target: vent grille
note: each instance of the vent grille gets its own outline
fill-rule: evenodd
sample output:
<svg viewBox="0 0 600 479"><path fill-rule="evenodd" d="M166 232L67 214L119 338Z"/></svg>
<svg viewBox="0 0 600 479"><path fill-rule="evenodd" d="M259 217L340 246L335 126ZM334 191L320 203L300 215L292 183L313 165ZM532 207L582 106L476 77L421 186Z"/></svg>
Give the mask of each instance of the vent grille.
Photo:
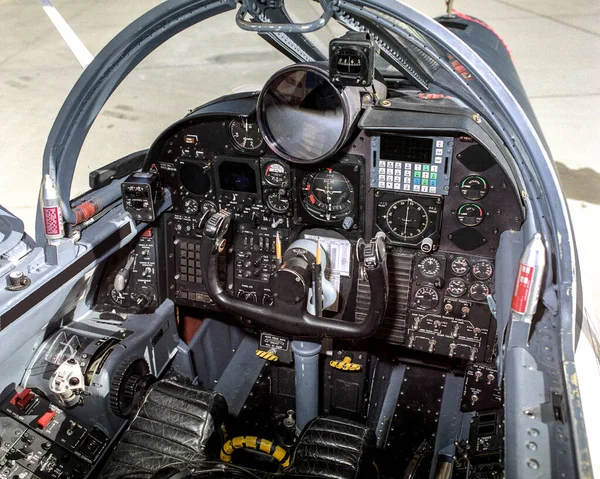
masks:
<svg viewBox="0 0 600 479"><path fill-rule="evenodd" d="M387 309L383 320L375 337L380 338L391 344L403 344L405 340L407 318L409 305L412 267L413 253L397 249L387 255L389 282L389 296ZM368 282L359 280L357 291L356 321L363 321L366 317L370 303L370 291Z"/></svg>

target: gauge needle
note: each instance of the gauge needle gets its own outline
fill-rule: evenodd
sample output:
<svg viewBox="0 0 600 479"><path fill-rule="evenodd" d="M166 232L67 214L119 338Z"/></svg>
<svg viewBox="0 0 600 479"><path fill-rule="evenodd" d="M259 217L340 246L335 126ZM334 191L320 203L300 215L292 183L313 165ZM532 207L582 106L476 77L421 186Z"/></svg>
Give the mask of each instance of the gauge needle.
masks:
<svg viewBox="0 0 600 479"><path fill-rule="evenodd" d="M409 212L409 208L408 206L406 212L405 225L403 235L404 236L406 236L407 230L408 220Z"/></svg>

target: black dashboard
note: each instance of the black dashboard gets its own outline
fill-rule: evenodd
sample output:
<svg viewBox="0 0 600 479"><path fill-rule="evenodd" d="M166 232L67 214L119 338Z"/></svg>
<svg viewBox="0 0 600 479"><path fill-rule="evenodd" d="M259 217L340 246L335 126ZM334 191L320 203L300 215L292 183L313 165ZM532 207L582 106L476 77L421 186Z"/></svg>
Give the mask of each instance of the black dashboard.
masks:
<svg viewBox="0 0 600 479"><path fill-rule="evenodd" d="M220 99L197 109L164 131L148 152L145 169L157 172L162 186L171 192L173 207L163 217L166 269L166 294L177 306L220 311L207 290L201 267L202 229L206 219L222 209L231 213L232 221L218 265L219 283L232 298L272 308L276 294L272 277L277 271L276 236L286 250L295 240L320 238L329 261L326 277L337 290L337 298L322 315L350 323L363 321L368 314L371 292L356 258L357 245L381 232L385 234L389 288L387 311L374 337L392 346L476 362L491 361L494 354L496 327L487 298L494 292L495 255L502 231L519 229L524 219L524 209L512 181L488 149L460 121L450 127L447 118L461 117L451 99L435 101L435 121L431 122L432 101L417 94L404 93L388 100L362 106L363 117L347 123L344 144L324 157L298 160L286 152L263 129L286 131L284 126L266 126L258 94L240 94ZM320 156L323 150L312 122L307 131L307 146L300 146L303 127L296 117L297 128L286 132L298 151L307 156L311 144L317 144ZM245 319L246 326L252 327L252 320ZM269 329L279 332L275 322ZM472 114L463 108L462 117Z"/></svg>

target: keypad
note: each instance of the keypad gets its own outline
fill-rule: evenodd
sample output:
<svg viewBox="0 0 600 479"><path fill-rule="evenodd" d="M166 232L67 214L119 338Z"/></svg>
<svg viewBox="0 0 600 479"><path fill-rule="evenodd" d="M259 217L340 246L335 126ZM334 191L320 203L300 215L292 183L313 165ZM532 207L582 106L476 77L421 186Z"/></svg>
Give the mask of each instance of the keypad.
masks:
<svg viewBox="0 0 600 479"><path fill-rule="evenodd" d="M439 168L441 167L436 164L429 165L395 161L382 161L379 162L378 175L378 187L392 190L430 193L437 193Z"/></svg>
<svg viewBox="0 0 600 479"><path fill-rule="evenodd" d="M200 249L201 245L190 242L180 241L179 248L180 281L190 283L203 284L200 264Z"/></svg>

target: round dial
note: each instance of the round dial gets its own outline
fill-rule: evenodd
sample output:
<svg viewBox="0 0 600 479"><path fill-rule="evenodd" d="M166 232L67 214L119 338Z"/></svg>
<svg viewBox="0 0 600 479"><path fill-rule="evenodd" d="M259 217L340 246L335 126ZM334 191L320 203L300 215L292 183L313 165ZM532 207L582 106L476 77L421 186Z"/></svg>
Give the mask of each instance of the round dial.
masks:
<svg viewBox="0 0 600 479"><path fill-rule="evenodd" d="M156 295L153 289L147 286L141 286L138 291L134 294L132 298L135 304L136 305L141 308L148 307L156 301Z"/></svg>
<svg viewBox="0 0 600 479"><path fill-rule="evenodd" d="M457 276L463 276L467 274L469 270L469 264L466 258L462 257L457 257L452 261L451 265L451 269L453 273Z"/></svg>
<svg viewBox="0 0 600 479"><path fill-rule="evenodd" d="M420 204L410 199L402 199L392 204L388 209L386 213L386 220L392 234L404 240L410 240L418 238L424 234L429 222L429 218L426 209Z"/></svg>
<svg viewBox="0 0 600 479"><path fill-rule="evenodd" d="M281 214L287 212L290 206L290 201L288 197L287 191L283 189L277 190L272 190L268 193L266 201L268 208L273 212Z"/></svg>
<svg viewBox="0 0 600 479"><path fill-rule="evenodd" d="M302 183L303 195L303 203L307 211L313 216L320 219L324 219L328 221L335 220L347 215L354 207L354 190L348 179L340 173L329 169L326 169L310 174L304 178Z"/></svg>
<svg viewBox="0 0 600 479"><path fill-rule="evenodd" d="M440 272L441 268L441 263L437 258L430 256L423 258L418 264L417 266L419 270L423 275L432 277L436 275Z"/></svg>
<svg viewBox="0 0 600 479"><path fill-rule="evenodd" d="M110 293L111 298L114 303L119 305L123 305L125 298L124 294L113 288Z"/></svg>
<svg viewBox="0 0 600 479"><path fill-rule="evenodd" d="M487 280L492 276L493 272L493 267L489 262L485 261L480 261L473 264L472 271L474 277L479 280Z"/></svg>
<svg viewBox="0 0 600 479"><path fill-rule="evenodd" d="M432 287L428 286L425 286L418 289L414 294L415 302L419 308L426 309L432 309L438 304L439 300L439 296L436 290Z"/></svg>
<svg viewBox="0 0 600 479"><path fill-rule="evenodd" d="M478 175L471 175L466 177L461 181L460 188L461 193L466 199L470 200L475 201L479 200L483 198L487 195L489 188L487 181L482 177Z"/></svg>
<svg viewBox="0 0 600 479"><path fill-rule="evenodd" d="M206 212L215 213L217 212L217 207L215 203L211 201L206 201L202 203L201 208L200 208L202 213L208 213Z"/></svg>
<svg viewBox="0 0 600 479"><path fill-rule="evenodd" d="M211 190L211 179L207 173L206 164L188 163L181 163L181 166L179 170L179 179L183 187L189 192L196 195L205 195Z"/></svg>
<svg viewBox="0 0 600 479"><path fill-rule="evenodd" d="M263 145L264 141L261 133L259 129L258 124L246 118L239 118L231 121L229 128L230 135L233 143L238 149L245 151L258 151Z"/></svg>
<svg viewBox="0 0 600 479"><path fill-rule="evenodd" d="M482 301L486 299L489 293L489 289L487 285L481 282L477 281L471 284L469 288L469 294L471 298L477 301Z"/></svg>
<svg viewBox="0 0 600 479"><path fill-rule="evenodd" d="M282 186L288 180L285 166L281 163L277 161L273 161L266 164L264 170L263 174L265 181L269 184L273 186Z"/></svg>
<svg viewBox="0 0 600 479"><path fill-rule="evenodd" d="M460 297L464 295L467 291L467 284L463 279L459 278L452 278L448 284L447 291L451 296L456 297Z"/></svg>
<svg viewBox="0 0 600 479"><path fill-rule="evenodd" d="M459 222L465 226L470 227L474 227L480 225L484 218L484 212L482 208L478 205L473 203L468 203L460 206L457 212L457 217Z"/></svg>
<svg viewBox="0 0 600 479"><path fill-rule="evenodd" d="M199 209L199 204L195 199L191 198L185 198L183 204L183 208L185 213L190 215L194 215L198 213Z"/></svg>

